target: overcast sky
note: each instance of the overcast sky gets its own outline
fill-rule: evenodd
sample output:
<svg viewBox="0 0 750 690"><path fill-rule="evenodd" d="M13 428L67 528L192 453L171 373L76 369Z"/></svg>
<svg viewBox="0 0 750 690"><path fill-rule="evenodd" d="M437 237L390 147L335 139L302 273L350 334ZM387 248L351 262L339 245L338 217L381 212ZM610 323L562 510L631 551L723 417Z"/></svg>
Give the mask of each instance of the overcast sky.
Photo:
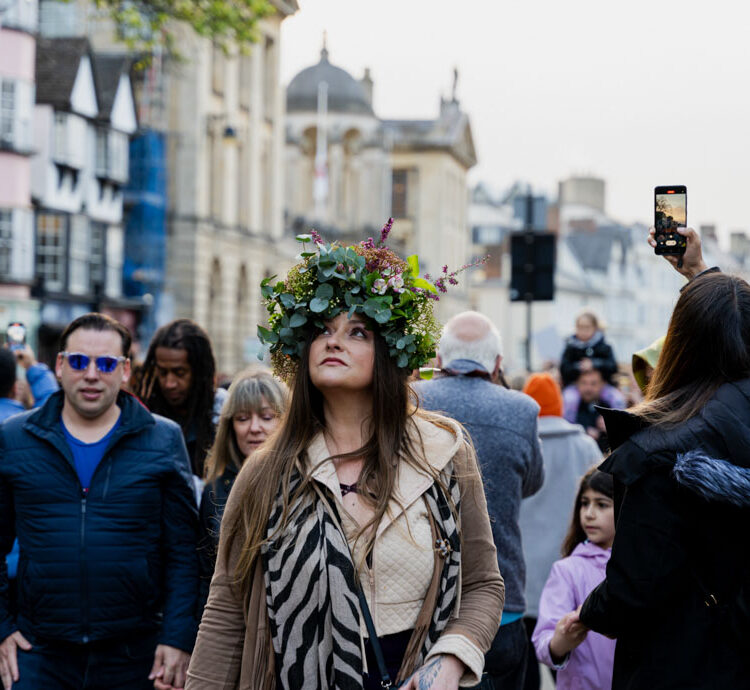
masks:
<svg viewBox="0 0 750 690"><path fill-rule="evenodd" d="M370 66L374 83L374 108L379 117L419 118L436 117L440 95L450 95L454 65L459 71L458 98L470 117L479 163L470 175L470 182L482 181L500 191L516 180L530 181L537 189L556 195L558 180L572 174L592 174L607 179L607 213L624 222L653 222L653 186L687 184L689 225L716 223L722 236L735 229L750 230L748 206L750 176L750 3L722 0L711 3L689 0L681 2L574 0L299 0L301 10L282 24L282 79L285 86L299 70L318 61L323 31L327 30L330 61L358 77Z"/></svg>

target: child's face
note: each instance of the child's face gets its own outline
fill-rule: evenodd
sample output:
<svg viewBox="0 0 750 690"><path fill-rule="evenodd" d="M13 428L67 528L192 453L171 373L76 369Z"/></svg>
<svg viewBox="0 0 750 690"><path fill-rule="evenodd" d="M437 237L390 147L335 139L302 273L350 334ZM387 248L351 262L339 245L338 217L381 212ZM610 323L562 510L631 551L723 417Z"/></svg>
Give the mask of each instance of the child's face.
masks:
<svg viewBox="0 0 750 690"><path fill-rule="evenodd" d="M581 341L585 342L592 338L596 332L596 328L591 319L585 316L581 316L576 322L576 337Z"/></svg>
<svg viewBox="0 0 750 690"><path fill-rule="evenodd" d="M579 514L581 525L589 540L602 548L610 548L613 542L615 531L613 500L605 495L588 488L582 495Z"/></svg>

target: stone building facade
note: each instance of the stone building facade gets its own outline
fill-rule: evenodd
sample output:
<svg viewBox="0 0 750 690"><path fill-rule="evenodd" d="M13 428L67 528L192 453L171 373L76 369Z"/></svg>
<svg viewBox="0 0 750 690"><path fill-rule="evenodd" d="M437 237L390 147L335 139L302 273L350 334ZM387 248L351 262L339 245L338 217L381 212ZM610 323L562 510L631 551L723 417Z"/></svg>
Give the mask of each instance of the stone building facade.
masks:
<svg viewBox="0 0 750 690"><path fill-rule="evenodd" d="M211 334L219 370L231 374L254 359L256 324L262 319L259 284L264 275L281 271L293 258L283 252L282 172L284 131L284 103L279 74L281 22L299 8L295 0L271 0L277 12L258 23L259 40L245 55L235 48L225 52L186 26L176 26L179 59L158 56L146 72L135 73L136 103L141 118L139 135L146 130L156 133L166 141L166 264L163 278L145 283L151 293L158 283L158 310L152 317L156 326L176 317L193 318ZM97 53L107 50L116 54L126 52L105 10L98 10L90 0L42 0L41 25L47 36L86 35Z"/></svg>
<svg viewBox="0 0 750 690"><path fill-rule="evenodd" d="M172 295L174 317L192 317L210 333L220 371L231 373L254 359L256 324L262 321L259 284L263 277L277 272L291 260L283 252L282 172L284 132L284 101L279 79L280 28L283 20L298 9L295 0L286 2L274 1L277 13L259 23L260 40L246 56L230 50L229 54L186 29L179 44L186 60L166 65L168 138L168 237L166 290Z"/></svg>
<svg viewBox="0 0 750 690"><path fill-rule="evenodd" d="M468 115L462 111L454 91L451 99L441 99L437 118L422 120L390 120L380 118L373 109L373 82L368 69L360 80L332 63L325 46L317 63L301 71L291 80L286 93L285 213L288 236L316 226L326 239L357 241L376 234L389 215L396 219L390 240L407 254L419 254L422 270L437 275L445 263L455 268L471 258L472 250L467 223L467 171L477 163ZM442 299L437 309L442 319L468 306L468 293L463 280L461 287ZM325 93L325 112L319 107L321 90ZM322 176L324 194L314 191ZM318 136L320 128L325 127L325 137Z"/></svg>

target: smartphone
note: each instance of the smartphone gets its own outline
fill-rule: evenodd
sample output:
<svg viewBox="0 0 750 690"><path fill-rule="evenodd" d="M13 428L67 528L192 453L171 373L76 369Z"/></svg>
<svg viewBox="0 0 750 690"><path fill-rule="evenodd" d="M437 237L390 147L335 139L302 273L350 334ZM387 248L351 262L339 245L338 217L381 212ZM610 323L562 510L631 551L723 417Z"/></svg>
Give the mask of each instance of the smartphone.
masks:
<svg viewBox="0 0 750 690"><path fill-rule="evenodd" d="M655 253L659 255L681 255L685 253L687 245L687 239L676 231L678 227L687 227L687 193L686 186L676 185L674 186L655 186L654 221L656 246Z"/></svg>
<svg viewBox="0 0 750 690"><path fill-rule="evenodd" d="M26 327L20 322L9 323L6 332L6 338L10 351L21 350L24 348L26 341Z"/></svg>

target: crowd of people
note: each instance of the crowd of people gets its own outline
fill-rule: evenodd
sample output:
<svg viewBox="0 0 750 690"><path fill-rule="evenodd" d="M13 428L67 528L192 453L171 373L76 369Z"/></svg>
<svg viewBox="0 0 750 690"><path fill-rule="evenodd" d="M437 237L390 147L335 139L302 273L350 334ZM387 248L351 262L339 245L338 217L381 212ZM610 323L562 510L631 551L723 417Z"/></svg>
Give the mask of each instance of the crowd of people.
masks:
<svg viewBox="0 0 750 690"><path fill-rule="evenodd" d="M428 283L386 245L388 225L379 240L347 248L328 245L316 234L306 239L313 247L280 287L264 291L271 318L262 336L271 351L272 370L259 365L235 374L227 388L220 387L210 338L195 322L181 318L158 329L141 364L130 362L131 333L104 314L85 314L66 326L52 370L25 345L0 349L0 671L4 690L172 690L357 688L540 690L542 663L560 689L750 688L750 548L746 538L750 498L750 285L703 264L697 233L686 229L688 248L682 262L667 260L687 278L665 336L632 356L632 373L621 370L598 315L582 311L556 368L525 376L520 391L504 384L502 338L490 320L477 312L461 312L435 332ZM457 280L444 266L440 292ZM437 371L428 381L417 374L428 363Z"/></svg>

